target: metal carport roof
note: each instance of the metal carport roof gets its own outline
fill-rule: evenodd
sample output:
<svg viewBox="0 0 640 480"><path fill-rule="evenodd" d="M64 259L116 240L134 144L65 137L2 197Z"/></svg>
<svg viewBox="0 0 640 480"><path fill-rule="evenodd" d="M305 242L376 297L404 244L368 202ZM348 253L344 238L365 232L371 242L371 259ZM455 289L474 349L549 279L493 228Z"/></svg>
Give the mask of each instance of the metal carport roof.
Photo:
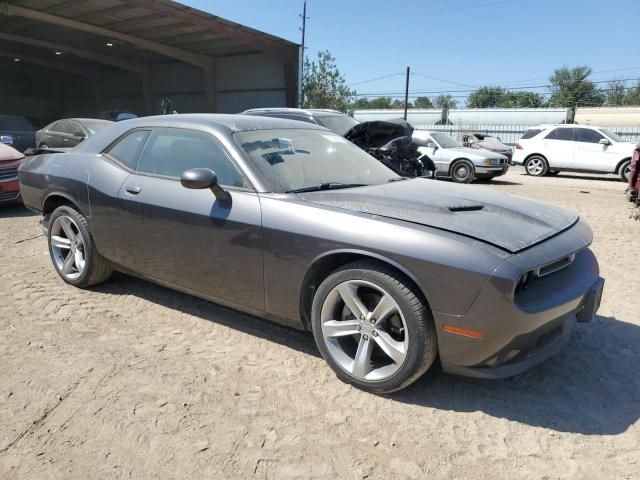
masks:
<svg viewBox="0 0 640 480"><path fill-rule="evenodd" d="M203 70L207 87L207 105L210 112L215 110L215 76L216 58L260 52L276 59L284 64L287 104L291 106L295 104L299 55L299 45L288 41L169 0L7 0L0 2L0 56L17 57L34 64L81 74L95 66L105 65L134 72L141 76L146 103L150 102L150 94L144 86L149 84L149 65L174 60L197 66Z"/></svg>

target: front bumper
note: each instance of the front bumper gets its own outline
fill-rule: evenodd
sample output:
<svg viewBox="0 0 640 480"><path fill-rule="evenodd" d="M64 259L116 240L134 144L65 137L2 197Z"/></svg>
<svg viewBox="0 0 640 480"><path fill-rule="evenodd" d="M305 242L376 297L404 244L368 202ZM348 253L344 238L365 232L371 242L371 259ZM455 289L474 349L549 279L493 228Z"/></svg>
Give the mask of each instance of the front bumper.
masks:
<svg viewBox="0 0 640 480"><path fill-rule="evenodd" d="M477 175L485 175L498 176L506 174L509 168L509 164L502 164L504 165L488 166L475 166L475 170Z"/></svg>
<svg viewBox="0 0 640 480"><path fill-rule="evenodd" d="M7 204L20 203L21 200L19 183L16 176L15 180L11 179L7 181L0 181L0 204Z"/></svg>
<svg viewBox="0 0 640 480"><path fill-rule="evenodd" d="M503 378L517 375L548 359L568 343L575 322L591 322L599 306L605 280L600 277L597 262L590 250L584 249L577 253L573 264L563 270L543 278L516 297L508 298L500 284L500 280L493 279L489 281L472 307L462 317L433 312L437 330L441 363L445 372L480 378ZM482 333L481 339L445 331L445 324Z"/></svg>

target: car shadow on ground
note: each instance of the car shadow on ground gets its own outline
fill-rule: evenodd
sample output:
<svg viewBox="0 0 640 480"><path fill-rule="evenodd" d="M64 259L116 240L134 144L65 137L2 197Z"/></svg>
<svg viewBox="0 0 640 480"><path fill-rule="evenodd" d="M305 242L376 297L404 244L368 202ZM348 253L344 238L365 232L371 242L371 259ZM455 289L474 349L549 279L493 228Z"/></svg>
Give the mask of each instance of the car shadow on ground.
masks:
<svg viewBox="0 0 640 480"><path fill-rule="evenodd" d="M0 205L0 218L13 218L34 216L38 214L32 212L22 205L21 204L15 205Z"/></svg>
<svg viewBox="0 0 640 480"><path fill-rule="evenodd" d="M555 356L528 372L514 378L503 380L483 380L464 378L438 373L429 373L409 388L389 397L396 401L460 412L480 411L493 416L552 430L590 435L614 435L625 431L640 418L640 376L638 369L640 358L640 326L598 315L591 325L578 325L568 346Z"/></svg>
<svg viewBox="0 0 640 480"><path fill-rule="evenodd" d="M589 180L601 182L619 183L624 186L624 183L621 179L617 174L605 175L582 175L578 173L562 172L552 177L546 177L549 178L557 178L561 179L563 178L575 180ZM521 173L522 176L527 176L527 173Z"/></svg>
<svg viewBox="0 0 640 480"><path fill-rule="evenodd" d="M492 416L552 430L590 435L614 435L625 431L640 418L640 326L607 317L597 317L592 324L577 326L570 344L554 357L528 372L511 379L501 380L477 380L445 374L436 367L407 389L387 396L392 401L451 411L464 412L480 411ZM280 325L122 274L116 273L110 281L95 288L99 292L116 295L134 295L145 300L201 318L316 357L320 356L310 333Z"/></svg>

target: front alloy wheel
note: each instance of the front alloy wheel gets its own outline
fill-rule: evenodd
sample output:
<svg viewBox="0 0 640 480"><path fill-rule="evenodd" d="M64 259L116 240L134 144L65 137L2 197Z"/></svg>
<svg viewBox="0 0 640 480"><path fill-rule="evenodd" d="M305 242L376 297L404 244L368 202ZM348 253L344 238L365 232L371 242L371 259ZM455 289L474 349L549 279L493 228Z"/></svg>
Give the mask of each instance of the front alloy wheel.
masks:
<svg viewBox="0 0 640 480"><path fill-rule="evenodd" d="M388 293L378 286L362 280L349 280L334 287L324 301L321 314L323 336L329 352L341 368L360 380L379 380L388 378L398 371L405 361L408 344L406 323L398 305Z"/></svg>
<svg viewBox="0 0 640 480"><path fill-rule="evenodd" d="M359 388L376 393L389 393L403 388L418 379L432 364L437 353L436 337L430 311L411 282L398 272L384 264L371 260L361 260L342 267L327 277L317 290L312 307L312 325L315 340L322 355L340 379Z"/></svg>

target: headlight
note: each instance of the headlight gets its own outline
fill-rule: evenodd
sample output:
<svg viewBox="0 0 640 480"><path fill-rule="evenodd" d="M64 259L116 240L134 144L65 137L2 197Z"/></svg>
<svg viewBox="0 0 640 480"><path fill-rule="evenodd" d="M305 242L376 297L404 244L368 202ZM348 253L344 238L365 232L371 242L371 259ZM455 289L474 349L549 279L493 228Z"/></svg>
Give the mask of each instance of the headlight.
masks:
<svg viewBox="0 0 640 480"><path fill-rule="evenodd" d="M496 165L500 164L500 160L498 159L485 159L481 162L485 165Z"/></svg>
<svg viewBox="0 0 640 480"><path fill-rule="evenodd" d="M0 138L0 142L7 145L11 145L13 144L15 139L13 136L9 135L1 135Z"/></svg>

